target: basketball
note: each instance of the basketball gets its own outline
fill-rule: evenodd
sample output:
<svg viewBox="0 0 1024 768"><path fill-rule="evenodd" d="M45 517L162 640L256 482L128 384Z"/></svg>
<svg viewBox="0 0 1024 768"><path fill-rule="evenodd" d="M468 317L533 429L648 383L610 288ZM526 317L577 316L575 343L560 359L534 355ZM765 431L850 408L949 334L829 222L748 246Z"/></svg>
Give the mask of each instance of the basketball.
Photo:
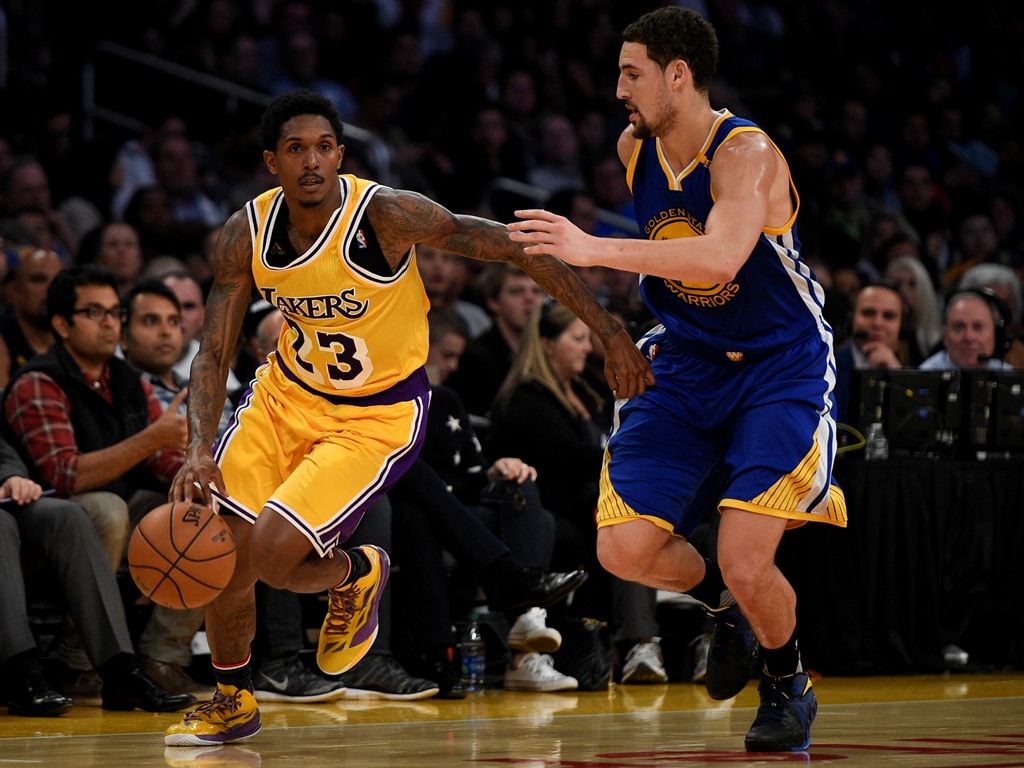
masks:
<svg viewBox="0 0 1024 768"><path fill-rule="evenodd" d="M210 508L199 503L174 502L162 505L147 513L138 524L129 542L128 563L133 580L143 594L158 604L171 608L195 608L205 605L217 597L230 581L236 562L235 542L226 522Z"/></svg>

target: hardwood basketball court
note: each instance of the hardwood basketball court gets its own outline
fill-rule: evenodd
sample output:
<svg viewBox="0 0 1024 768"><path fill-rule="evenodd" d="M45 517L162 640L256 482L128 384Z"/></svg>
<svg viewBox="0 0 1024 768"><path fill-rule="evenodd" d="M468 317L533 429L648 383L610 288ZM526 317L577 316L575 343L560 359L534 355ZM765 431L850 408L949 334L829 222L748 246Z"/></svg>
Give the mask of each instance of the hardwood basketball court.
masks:
<svg viewBox="0 0 1024 768"><path fill-rule="evenodd" d="M899 677L823 678L815 683L820 706L810 749L804 753L748 754L741 746L758 701L754 682L731 702L713 702L699 685L680 683L651 686L612 686L609 691L576 693L518 693L490 690L462 701L428 700L413 702L341 701L324 705L262 704L263 731L246 743L218 748L164 748L161 732L181 715L103 712L99 707L77 706L66 716L48 719L0 716L0 768L58 766L71 768L252 767L352 768L458 766L510 766L522 768L658 768L669 766L758 766L796 764L842 766L914 766L919 768L1024 766L1024 672L1001 674L941 675Z"/></svg>

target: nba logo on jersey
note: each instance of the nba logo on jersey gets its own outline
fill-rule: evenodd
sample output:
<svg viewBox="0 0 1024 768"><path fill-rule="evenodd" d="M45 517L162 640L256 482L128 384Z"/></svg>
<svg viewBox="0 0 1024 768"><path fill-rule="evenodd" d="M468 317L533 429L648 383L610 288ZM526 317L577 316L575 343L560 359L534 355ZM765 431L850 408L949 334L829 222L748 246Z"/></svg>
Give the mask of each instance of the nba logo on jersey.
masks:
<svg viewBox="0 0 1024 768"><path fill-rule="evenodd" d="M363 230L359 229L356 233L356 238L359 248L363 249L367 248L367 244L365 236Z"/></svg>

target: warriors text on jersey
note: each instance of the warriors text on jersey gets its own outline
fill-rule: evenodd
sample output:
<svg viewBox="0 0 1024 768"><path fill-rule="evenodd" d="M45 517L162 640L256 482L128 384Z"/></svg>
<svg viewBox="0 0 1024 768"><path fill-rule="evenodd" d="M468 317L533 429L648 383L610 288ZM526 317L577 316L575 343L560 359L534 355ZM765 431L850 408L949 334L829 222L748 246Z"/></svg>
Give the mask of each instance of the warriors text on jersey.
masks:
<svg viewBox="0 0 1024 768"><path fill-rule="evenodd" d="M246 206L254 245L252 274L262 297L282 312L285 322L277 344L277 361L288 377L309 391L330 396L359 397L375 394L400 383L424 365L428 348L427 314L429 303L411 251L393 273L384 257L366 212L372 196L381 188L375 183L347 175L339 176L343 201L314 245L305 253L296 253L287 235L288 213L281 188L269 189Z"/></svg>
<svg viewBox="0 0 1024 768"><path fill-rule="evenodd" d="M732 282L721 284L696 284L647 275L641 277L641 293L647 305L672 336L693 347L702 348L714 355L764 354L790 344L799 337L812 334L831 337L831 331L821 316L824 294L808 266L801 260L795 222L800 200L790 180L794 211L789 221L776 229L764 229L753 251ZM626 173L634 197L637 224L648 239L655 240L702 235L713 201L710 170L717 149L732 136L745 131L763 132L757 126L722 109L696 159L674 177L657 138L637 142Z"/></svg>

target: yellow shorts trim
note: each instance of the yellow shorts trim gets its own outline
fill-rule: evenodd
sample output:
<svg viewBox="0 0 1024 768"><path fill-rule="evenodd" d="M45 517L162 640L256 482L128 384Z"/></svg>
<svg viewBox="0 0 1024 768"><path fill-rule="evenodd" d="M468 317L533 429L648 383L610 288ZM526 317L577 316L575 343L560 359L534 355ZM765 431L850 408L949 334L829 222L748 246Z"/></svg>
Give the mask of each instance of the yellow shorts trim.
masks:
<svg viewBox="0 0 1024 768"><path fill-rule="evenodd" d="M845 510L845 499L840 489L833 487L830 493L834 495L838 494L841 499L842 515L833 517L829 514L823 514L809 513L792 510L778 509L735 499L724 498L718 505L719 512L726 508L730 508L785 519L789 521L786 526L787 530L799 527L809 522L828 523L844 529L847 525ZM830 511L834 508L831 498L828 507Z"/></svg>
<svg viewBox="0 0 1024 768"><path fill-rule="evenodd" d="M607 451L600 479L600 493L596 517L596 526L600 528L643 519L670 533L674 533L674 526L666 520L655 516L639 514L616 493L608 477L607 468L608 455Z"/></svg>

